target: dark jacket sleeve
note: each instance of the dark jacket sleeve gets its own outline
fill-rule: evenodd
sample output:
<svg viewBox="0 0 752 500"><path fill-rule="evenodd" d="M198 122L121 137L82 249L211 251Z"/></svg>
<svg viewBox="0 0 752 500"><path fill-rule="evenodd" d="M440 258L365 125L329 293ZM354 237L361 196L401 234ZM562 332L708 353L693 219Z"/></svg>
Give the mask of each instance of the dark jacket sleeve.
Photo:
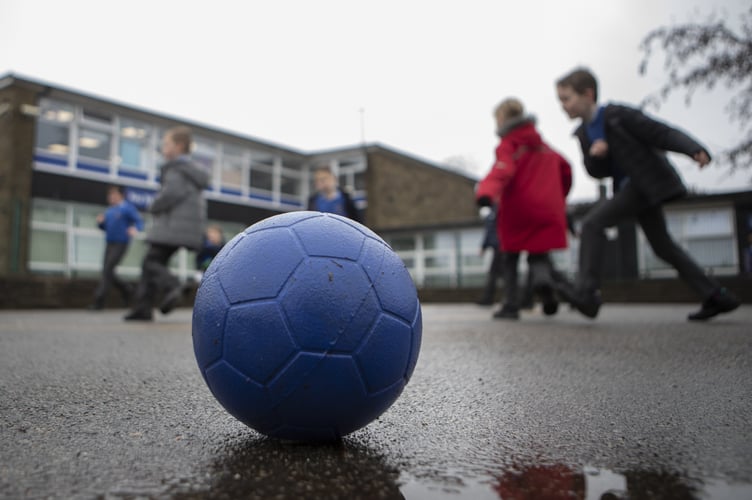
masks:
<svg viewBox="0 0 752 500"><path fill-rule="evenodd" d="M645 115L641 110L627 106L619 105L612 105L614 109L612 114L617 117L624 129L639 141L656 149L680 153L691 156L704 150L710 157L709 151L691 136L680 130Z"/></svg>
<svg viewBox="0 0 752 500"><path fill-rule="evenodd" d="M680 152L691 156L700 151L706 150L699 143L685 133L644 115L640 110L626 106L610 104L605 109L606 133L609 149L609 157L616 167L627 176L634 187L644 196L647 203L653 205L666 202L686 195L686 189L680 176L667 157L666 151Z"/></svg>

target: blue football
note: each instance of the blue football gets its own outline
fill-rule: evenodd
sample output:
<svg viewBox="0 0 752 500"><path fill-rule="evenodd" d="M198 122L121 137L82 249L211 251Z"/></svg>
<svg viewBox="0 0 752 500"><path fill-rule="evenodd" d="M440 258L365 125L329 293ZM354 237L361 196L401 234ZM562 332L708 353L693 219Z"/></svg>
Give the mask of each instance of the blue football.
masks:
<svg viewBox="0 0 752 500"><path fill-rule="evenodd" d="M402 261L380 237L360 223L332 214L301 211L274 216L252 225L229 242L211 263L197 292L192 325L194 351L201 373L214 396L231 415L262 434L282 439L312 441L336 439L365 426L387 410L400 395L411 376L418 358L422 331L421 311L415 287Z"/></svg>

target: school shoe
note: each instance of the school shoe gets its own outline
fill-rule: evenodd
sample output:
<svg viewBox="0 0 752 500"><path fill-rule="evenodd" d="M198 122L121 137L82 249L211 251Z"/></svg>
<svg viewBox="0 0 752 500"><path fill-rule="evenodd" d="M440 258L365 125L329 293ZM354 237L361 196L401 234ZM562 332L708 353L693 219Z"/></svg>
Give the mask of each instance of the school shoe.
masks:
<svg viewBox="0 0 752 500"><path fill-rule="evenodd" d="M135 310L128 313L123 319L126 321L153 321L153 317L151 311L148 312L140 310Z"/></svg>
<svg viewBox="0 0 752 500"><path fill-rule="evenodd" d="M171 312L177 305L182 297L183 289L182 285L177 285L167 292L163 300L160 305L160 310L163 314L167 314Z"/></svg>
<svg viewBox="0 0 752 500"><path fill-rule="evenodd" d="M583 290L575 293L571 296L569 301L572 306L585 316L591 319L595 319L599 312L602 302L599 291L592 291L588 292Z"/></svg>
<svg viewBox="0 0 752 500"><path fill-rule="evenodd" d="M543 307L542 307L544 315L548 316L552 316L557 314L559 307L559 302L552 298L552 300L543 302Z"/></svg>
<svg viewBox="0 0 752 500"><path fill-rule="evenodd" d="M542 303L542 307L544 315L549 316L555 315L558 311L559 305L554 293L554 289L549 285L539 285L535 291L540 298Z"/></svg>
<svg viewBox="0 0 752 500"><path fill-rule="evenodd" d="M740 306L740 300L725 288L720 288L701 304L701 308L697 311L688 315L688 320L693 321L704 321L714 317L719 314L729 312L734 310Z"/></svg>
<svg viewBox="0 0 752 500"><path fill-rule="evenodd" d="M519 320L519 312L518 308L512 307L514 306L505 305L493 314L493 318L498 319L504 319Z"/></svg>
<svg viewBox="0 0 752 500"><path fill-rule="evenodd" d="M567 282L559 282L555 284L556 290L559 295L564 301L569 303L571 307L577 310L585 316L592 319L596 318L602 303L599 290L594 291L576 290L574 286Z"/></svg>

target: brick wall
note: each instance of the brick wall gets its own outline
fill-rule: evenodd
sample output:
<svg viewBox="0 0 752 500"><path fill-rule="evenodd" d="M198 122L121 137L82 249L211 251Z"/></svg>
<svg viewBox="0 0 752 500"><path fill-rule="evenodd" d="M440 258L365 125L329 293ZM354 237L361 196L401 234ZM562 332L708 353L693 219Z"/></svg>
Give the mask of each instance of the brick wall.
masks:
<svg viewBox="0 0 752 500"><path fill-rule="evenodd" d="M21 104L36 104L36 91L22 87L12 86L0 90L0 109L4 110L0 116L0 276L18 275L27 273L32 163L35 137L35 118L21 113Z"/></svg>
<svg viewBox="0 0 752 500"><path fill-rule="evenodd" d="M390 153L389 151L377 150L368 153L368 165L367 178L368 194L367 225L376 230L390 230L423 226L429 221L431 225L458 224L478 221L478 211L474 197L475 180L425 164L420 161Z"/></svg>

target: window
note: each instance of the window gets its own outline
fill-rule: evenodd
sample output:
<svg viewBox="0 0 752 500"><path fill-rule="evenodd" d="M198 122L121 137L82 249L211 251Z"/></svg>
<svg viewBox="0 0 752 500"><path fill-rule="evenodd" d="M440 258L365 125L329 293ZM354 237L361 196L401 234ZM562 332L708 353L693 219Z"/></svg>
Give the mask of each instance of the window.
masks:
<svg viewBox="0 0 752 500"><path fill-rule="evenodd" d="M339 159L338 164L339 182L342 187L346 187L357 191L365 190L365 172L366 168L365 159L358 157Z"/></svg>
<svg viewBox="0 0 752 500"><path fill-rule="evenodd" d="M48 272L63 272L67 264L67 241L66 228L68 213L63 203L45 200L33 199L31 209L30 253L29 258L30 268L35 271Z"/></svg>
<svg viewBox="0 0 752 500"><path fill-rule="evenodd" d="M214 142L199 138L194 138L194 148L191 154L193 160L204 167L210 172L212 172L217 156L217 146Z"/></svg>
<svg viewBox="0 0 752 500"><path fill-rule="evenodd" d="M42 99L40 103L40 116L37 124L35 144L37 148L56 155L67 156L70 149L69 139L70 135L70 124L74 121L75 114L73 106L48 99Z"/></svg>
<svg viewBox="0 0 752 500"><path fill-rule="evenodd" d="M280 187L281 195L289 198L293 198L297 201L300 201L303 193L302 169L301 164L292 161L286 160L281 170Z"/></svg>
<svg viewBox="0 0 752 500"><path fill-rule="evenodd" d="M365 170L360 172L356 172L352 175L354 180L353 182L355 191L364 191L366 188L366 180Z"/></svg>
<svg viewBox="0 0 752 500"><path fill-rule="evenodd" d="M38 199L32 199L32 211L31 213L32 221L36 223L44 223L60 225L66 223L66 212L64 208L61 208L61 203Z"/></svg>
<svg viewBox="0 0 752 500"><path fill-rule="evenodd" d="M475 229L471 230L464 230L459 233L460 241L461 263L463 273L480 274L485 274L485 270L489 267L493 256L490 251L485 251L482 256L480 250L484 234L482 230Z"/></svg>
<svg viewBox="0 0 752 500"><path fill-rule="evenodd" d="M402 260L418 287L461 287L478 286L484 283L492 255L487 255L488 264L478 255L483 235L483 228L474 228L447 230L410 234L388 235L384 238Z"/></svg>
<svg viewBox="0 0 752 500"><path fill-rule="evenodd" d="M95 205L90 205L78 204L73 206L73 226L88 229L95 229L99 231L97 220L97 216L105 212L106 208ZM103 190L102 199L105 200L105 193Z"/></svg>
<svg viewBox="0 0 752 500"><path fill-rule="evenodd" d="M410 251L415 250L415 238L412 234L408 236L398 236L392 237L387 240L392 248L395 252L404 251Z"/></svg>
<svg viewBox="0 0 752 500"><path fill-rule="evenodd" d="M101 268L102 261L105 247L105 240L102 234L91 231L91 232L75 234L73 240L73 264L75 268L84 269L97 270Z"/></svg>
<svg viewBox="0 0 752 500"><path fill-rule="evenodd" d="M84 108L82 116L82 121L83 123L102 128L109 128L111 125L113 120L112 116L106 113L96 110Z"/></svg>
<svg viewBox="0 0 752 500"><path fill-rule="evenodd" d="M281 177L281 185L280 189L282 194L299 198L302 193L302 181L298 173L291 173L288 171L283 170Z"/></svg>
<svg viewBox="0 0 752 500"><path fill-rule="evenodd" d="M97 130L93 130L82 128L79 134L78 147L79 157L85 159L92 159L99 160L103 162L109 162L110 158L112 135L111 133Z"/></svg>
<svg viewBox="0 0 752 500"><path fill-rule="evenodd" d="M113 117L104 113L84 108L82 112L78 136L78 157L84 160L95 160L98 162L110 164L112 153L113 121Z"/></svg>
<svg viewBox="0 0 752 500"><path fill-rule="evenodd" d="M366 191L366 159L362 156L343 158L338 161L339 185L344 188L350 190L353 197L356 201L357 205L362 209L366 208L367 204Z"/></svg>
<svg viewBox="0 0 752 500"><path fill-rule="evenodd" d="M150 156L150 146L151 127L144 123L128 119L121 119L119 131L119 165L130 169L145 170L148 168Z"/></svg>
<svg viewBox="0 0 752 500"><path fill-rule="evenodd" d="M139 275L143 259L146 254L147 249L147 245L144 239L140 238L132 239L127 252L118 269L119 273L121 269L130 269L135 271L128 274L135 276Z"/></svg>
<svg viewBox="0 0 752 500"><path fill-rule="evenodd" d="M259 190L269 192L273 192L273 182L274 158L270 155L253 155L252 158L250 176L250 186L252 190Z"/></svg>
<svg viewBox="0 0 752 500"><path fill-rule="evenodd" d="M64 231L60 231L40 229L32 229L31 233L30 260L34 269L34 263L38 263L41 270L49 270L55 268L63 269L62 268L66 262L67 251L66 244L66 235Z"/></svg>
<svg viewBox="0 0 752 500"><path fill-rule="evenodd" d="M241 194L244 186L244 173L246 161L244 152L239 148L231 146L224 146L220 173L221 189Z"/></svg>

